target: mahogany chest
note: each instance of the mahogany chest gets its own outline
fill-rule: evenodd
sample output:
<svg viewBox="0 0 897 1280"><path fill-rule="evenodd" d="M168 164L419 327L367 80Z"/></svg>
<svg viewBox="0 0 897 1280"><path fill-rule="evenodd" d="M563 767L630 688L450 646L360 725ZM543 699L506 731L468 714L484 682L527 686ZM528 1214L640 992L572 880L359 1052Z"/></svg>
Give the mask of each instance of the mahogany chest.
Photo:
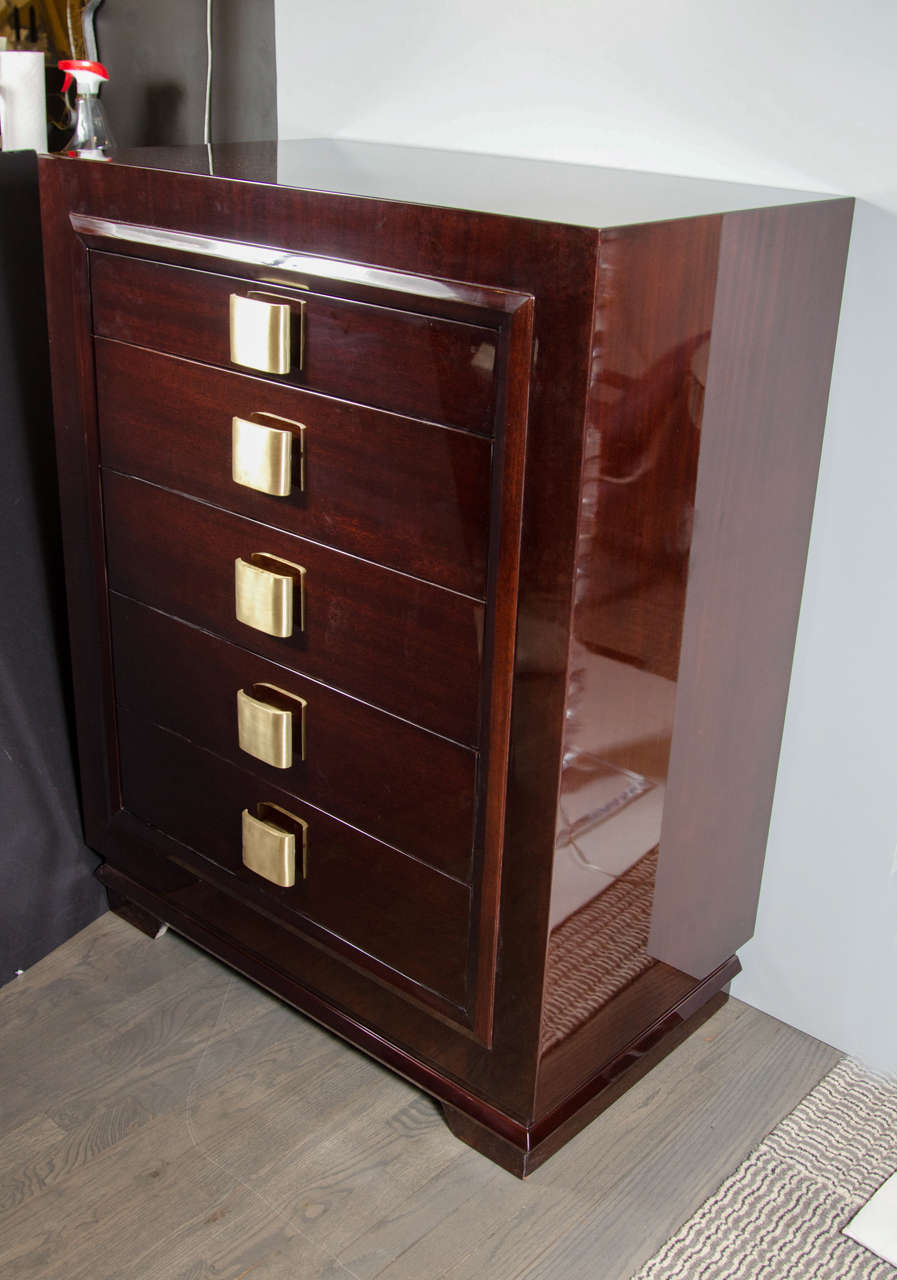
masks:
<svg viewBox="0 0 897 1280"><path fill-rule="evenodd" d="M738 970L735 952L752 930L781 735L852 208L850 201L650 175L353 144L308 142L124 153L107 163L55 157L40 161L51 349L85 824L114 907L151 931L164 922L432 1093L457 1135L517 1174L529 1172L669 1048Z"/></svg>

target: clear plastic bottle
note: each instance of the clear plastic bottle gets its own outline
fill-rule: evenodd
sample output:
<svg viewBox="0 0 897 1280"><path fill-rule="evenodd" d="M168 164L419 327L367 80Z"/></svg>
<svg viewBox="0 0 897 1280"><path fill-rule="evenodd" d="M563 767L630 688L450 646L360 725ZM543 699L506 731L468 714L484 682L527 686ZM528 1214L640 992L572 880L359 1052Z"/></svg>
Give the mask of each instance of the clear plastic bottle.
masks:
<svg viewBox="0 0 897 1280"><path fill-rule="evenodd" d="M59 69L65 73L64 94L74 80L76 88L76 96L72 112L74 133L66 148L67 152L76 154L85 158L104 159L115 144L108 126L102 104L98 95L99 87L110 78L106 69L101 63L84 60L65 60L59 62Z"/></svg>

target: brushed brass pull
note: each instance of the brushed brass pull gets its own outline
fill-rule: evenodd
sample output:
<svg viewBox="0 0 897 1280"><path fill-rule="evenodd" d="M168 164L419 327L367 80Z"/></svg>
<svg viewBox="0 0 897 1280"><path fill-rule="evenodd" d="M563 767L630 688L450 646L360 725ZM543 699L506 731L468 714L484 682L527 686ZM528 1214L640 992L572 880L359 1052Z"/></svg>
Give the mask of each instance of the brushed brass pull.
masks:
<svg viewBox="0 0 897 1280"><path fill-rule="evenodd" d="M264 372L286 374L290 369L290 307L286 300L278 303L236 294L230 294L230 356L232 363Z"/></svg>
<svg viewBox="0 0 897 1280"><path fill-rule="evenodd" d="M242 862L248 869L276 885L286 888L293 887L296 881L297 853L302 879L307 877L307 823L279 806L268 802L257 803L255 815L245 808L242 812Z"/></svg>
<svg viewBox="0 0 897 1280"><path fill-rule="evenodd" d="M277 768L286 769L292 767L295 752L301 761L305 759L305 738L306 700L268 683L258 683L237 692L238 741L241 749L256 758Z"/></svg>
<svg viewBox="0 0 897 1280"><path fill-rule="evenodd" d="M258 412L254 417L265 421L248 420L235 416L232 420L232 478L237 484L276 496L289 496L295 478L299 490L304 489L304 424ZM294 467L294 442L297 463Z"/></svg>
<svg viewBox="0 0 897 1280"><path fill-rule="evenodd" d="M257 552L251 554L248 559L237 558L235 562L235 615L237 620L257 630L276 637L284 638L292 635L297 621L299 630L305 630L305 568L267 553Z"/></svg>

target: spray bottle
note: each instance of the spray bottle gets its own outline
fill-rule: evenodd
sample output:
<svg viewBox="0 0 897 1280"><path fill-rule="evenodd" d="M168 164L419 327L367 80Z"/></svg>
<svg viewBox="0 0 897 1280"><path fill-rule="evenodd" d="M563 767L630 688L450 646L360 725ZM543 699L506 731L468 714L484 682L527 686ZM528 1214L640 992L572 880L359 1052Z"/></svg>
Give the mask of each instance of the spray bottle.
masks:
<svg viewBox="0 0 897 1280"><path fill-rule="evenodd" d="M58 63L59 69L65 73L63 93L67 91L73 80L76 86L76 97L72 113L74 124L74 133L66 150L85 158L106 159L106 153L115 145L106 122L102 104L98 95L99 86L110 78L106 69L100 62L83 60L65 60Z"/></svg>

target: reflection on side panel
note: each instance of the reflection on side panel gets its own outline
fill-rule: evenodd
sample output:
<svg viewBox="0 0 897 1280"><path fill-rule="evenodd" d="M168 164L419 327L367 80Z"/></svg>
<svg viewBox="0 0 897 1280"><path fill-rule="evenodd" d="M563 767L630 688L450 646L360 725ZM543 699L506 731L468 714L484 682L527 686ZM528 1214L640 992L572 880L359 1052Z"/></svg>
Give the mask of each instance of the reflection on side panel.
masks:
<svg viewBox="0 0 897 1280"><path fill-rule="evenodd" d="M666 226L662 260L656 228L642 228L604 241L599 279L599 333L593 360L593 412L585 434L571 643L569 648L564 749L555 844L542 1048L547 1053L654 964L647 951L674 711L716 265L716 235L692 224L675 233L704 243L683 245L681 256L669 252L675 234ZM686 273L684 262L704 262L703 271Z"/></svg>

